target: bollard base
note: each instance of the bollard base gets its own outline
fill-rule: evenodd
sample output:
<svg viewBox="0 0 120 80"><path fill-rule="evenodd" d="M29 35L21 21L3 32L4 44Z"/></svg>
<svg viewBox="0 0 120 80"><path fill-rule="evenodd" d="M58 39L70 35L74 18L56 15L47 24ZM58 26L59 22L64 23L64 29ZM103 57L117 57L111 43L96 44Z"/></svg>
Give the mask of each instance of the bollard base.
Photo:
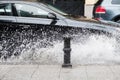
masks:
<svg viewBox="0 0 120 80"><path fill-rule="evenodd" d="M70 64L63 64L62 67L65 68L72 68L72 65Z"/></svg>

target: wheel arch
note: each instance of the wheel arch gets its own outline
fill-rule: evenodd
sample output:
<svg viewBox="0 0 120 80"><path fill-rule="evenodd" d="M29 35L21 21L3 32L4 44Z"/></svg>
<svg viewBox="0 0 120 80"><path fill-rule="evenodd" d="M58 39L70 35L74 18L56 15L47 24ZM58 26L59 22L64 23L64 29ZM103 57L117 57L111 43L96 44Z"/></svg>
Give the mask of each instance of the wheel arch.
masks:
<svg viewBox="0 0 120 80"><path fill-rule="evenodd" d="M115 22L119 20L120 20L120 14L116 16L111 20Z"/></svg>

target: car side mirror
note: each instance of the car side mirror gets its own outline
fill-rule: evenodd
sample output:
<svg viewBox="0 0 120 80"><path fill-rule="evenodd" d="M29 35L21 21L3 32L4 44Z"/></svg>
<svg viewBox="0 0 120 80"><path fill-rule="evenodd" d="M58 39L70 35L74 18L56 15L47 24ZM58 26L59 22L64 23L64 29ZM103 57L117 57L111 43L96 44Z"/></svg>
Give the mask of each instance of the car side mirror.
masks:
<svg viewBox="0 0 120 80"><path fill-rule="evenodd" d="M48 19L51 19L56 20L57 18L56 14L52 13L48 13L48 17L47 15Z"/></svg>

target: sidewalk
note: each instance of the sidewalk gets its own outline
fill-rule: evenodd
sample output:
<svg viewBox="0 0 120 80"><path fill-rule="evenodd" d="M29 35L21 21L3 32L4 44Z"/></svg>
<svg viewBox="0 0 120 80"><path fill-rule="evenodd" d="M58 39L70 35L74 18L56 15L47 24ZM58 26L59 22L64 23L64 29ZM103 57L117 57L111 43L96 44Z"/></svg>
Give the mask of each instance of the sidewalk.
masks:
<svg viewBox="0 0 120 80"><path fill-rule="evenodd" d="M66 69L68 68L61 68L61 66L59 65L0 65L0 80L120 80L120 65L106 66L98 65L82 66L73 66L73 68L69 69L71 68Z"/></svg>

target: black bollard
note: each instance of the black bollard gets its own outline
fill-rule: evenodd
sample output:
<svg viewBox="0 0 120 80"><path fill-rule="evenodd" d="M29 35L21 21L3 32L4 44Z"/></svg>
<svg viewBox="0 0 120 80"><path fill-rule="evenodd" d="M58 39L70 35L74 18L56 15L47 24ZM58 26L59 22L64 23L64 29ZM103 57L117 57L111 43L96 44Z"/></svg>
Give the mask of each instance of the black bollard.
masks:
<svg viewBox="0 0 120 80"><path fill-rule="evenodd" d="M70 55L71 49L71 43L70 45L71 41L70 43L71 39L70 37L64 37L64 50L63 48L64 54L64 65L63 63L62 67L67 67L65 68L70 67L72 67L71 62L71 53Z"/></svg>

